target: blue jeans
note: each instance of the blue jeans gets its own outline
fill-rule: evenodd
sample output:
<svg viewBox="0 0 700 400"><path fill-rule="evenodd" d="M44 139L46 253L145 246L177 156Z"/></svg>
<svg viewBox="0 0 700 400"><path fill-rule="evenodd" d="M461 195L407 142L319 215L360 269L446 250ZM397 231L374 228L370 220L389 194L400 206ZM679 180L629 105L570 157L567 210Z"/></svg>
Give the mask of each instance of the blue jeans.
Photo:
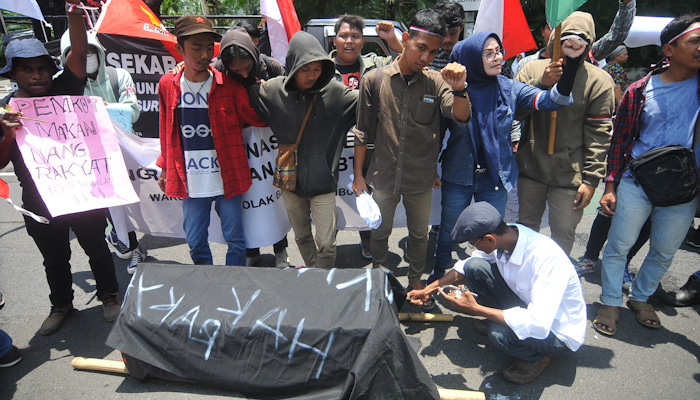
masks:
<svg viewBox="0 0 700 400"><path fill-rule="evenodd" d="M0 358L6 355L12 348L12 340L10 336L6 334L3 330L0 330Z"/></svg>
<svg viewBox="0 0 700 400"><path fill-rule="evenodd" d="M472 202L472 197L477 201L485 201L492 205L504 216L507 199L507 193L501 182L495 183L488 172L474 174L474 185L467 186L444 181L442 182L441 193L442 197L441 204L442 208L440 228L437 239L437 248L435 254L435 268L444 271L449 265L452 258L452 251L453 247L452 232L460 213Z"/></svg>
<svg viewBox="0 0 700 400"><path fill-rule="evenodd" d="M213 259L208 240L208 230L210 222L211 205L214 201L216 211L221 221L222 233L228 245L226 257L226 265L246 266L245 251L245 239L242 222L241 194L226 200L223 195L203 198L183 198L184 229L186 234L186 239L190 248L190 255L195 265L213 265Z"/></svg>
<svg viewBox="0 0 700 400"><path fill-rule="evenodd" d="M467 287L479 294L478 301L483 306L502 310L514 307L528 307L510 288L506 283L496 265L480 258L472 257L466 263L465 268ZM563 354L571 351L566 345L551 332L546 339L539 339L529 338L522 340L508 327L489 320L488 325L488 337L490 341L498 350L518 359L531 363L540 361L544 355L554 355Z"/></svg>
<svg viewBox="0 0 700 400"><path fill-rule="evenodd" d="M650 248L631 287L629 299L645 302L656 290L659 282L671 264L675 253L684 240L689 225L693 219L698 201L697 197L689 203L666 207L654 207L649 201L642 188L634 184L633 178L623 177L617 189L616 214L613 218L606 247L603 255L601 276L602 280L602 292L600 299L604 305L618 307L622 305L622 285L624 269L629 251L634 244L647 218L651 217L651 228L649 244Z"/></svg>

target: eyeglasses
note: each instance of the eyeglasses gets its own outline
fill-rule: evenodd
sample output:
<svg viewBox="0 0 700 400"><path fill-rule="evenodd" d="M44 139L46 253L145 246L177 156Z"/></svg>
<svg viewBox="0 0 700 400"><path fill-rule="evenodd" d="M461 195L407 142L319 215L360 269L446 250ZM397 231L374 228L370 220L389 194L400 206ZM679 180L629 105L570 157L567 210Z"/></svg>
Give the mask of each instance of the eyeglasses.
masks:
<svg viewBox="0 0 700 400"><path fill-rule="evenodd" d="M475 241L469 241L469 244L474 247L476 247L476 245L484 238L482 237L480 238L474 242Z"/></svg>
<svg viewBox="0 0 700 400"><path fill-rule="evenodd" d="M489 50L482 53L483 58L487 61L491 61L495 59L495 58L499 53L501 56L505 56L506 49L499 49L495 51L493 51Z"/></svg>

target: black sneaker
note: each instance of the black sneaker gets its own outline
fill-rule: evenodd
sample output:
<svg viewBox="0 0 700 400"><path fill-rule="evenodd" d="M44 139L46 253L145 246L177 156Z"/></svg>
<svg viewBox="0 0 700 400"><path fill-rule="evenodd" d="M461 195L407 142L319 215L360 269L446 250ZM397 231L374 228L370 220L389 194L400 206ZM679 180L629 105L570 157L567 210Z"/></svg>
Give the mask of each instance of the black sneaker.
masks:
<svg viewBox="0 0 700 400"><path fill-rule="evenodd" d="M5 368L10 367L18 363L22 358L20 352L16 346L12 346L12 347L8 353L0 358L0 368Z"/></svg>
<svg viewBox="0 0 700 400"><path fill-rule="evenodd" d="M694 234L686 240L686 244L692 247L696 248L700 248L700 238L696 237L699 235L695 234Z"/></svg>
<svg viewBox="0 0 700 400"><path fill-rule="evenodd" d="M116 232L113 229L110 233L105 236L107 243L114 249L117 256L122 259L131 259L132 253L127 245L120 240L119 239Z"/></svg>
<svg viewBox="0 0 700 400"><path fill-rule="evenodd" d="M139 244L132 252L132 256L129 264L127 267L127 274L133 275L136 271L139 264L145 260L147 254L146 250L143 250Z"/></svg>

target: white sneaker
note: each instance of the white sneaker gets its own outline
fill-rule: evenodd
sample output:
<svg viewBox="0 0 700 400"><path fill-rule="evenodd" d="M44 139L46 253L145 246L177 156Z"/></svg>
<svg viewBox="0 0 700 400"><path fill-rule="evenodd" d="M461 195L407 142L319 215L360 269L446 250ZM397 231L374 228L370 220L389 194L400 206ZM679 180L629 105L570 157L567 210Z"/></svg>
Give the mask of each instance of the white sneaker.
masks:
<svg viewBox="0 0 700 400"><path fill-rule="evenodd" d="M281 252L275 253L275 267L278 268L282 269L290 267L290 264L286 248L279 251Z"/></svg>
<svg viewBox="0 0 700 400"><path fill-rule="evenodd" d="M146 258L147 252L139 246L134 250L132 252L132 256L129 264L127 267L127 272L130 274L134 274L137 268L138 264L142 262Z"/></svg>

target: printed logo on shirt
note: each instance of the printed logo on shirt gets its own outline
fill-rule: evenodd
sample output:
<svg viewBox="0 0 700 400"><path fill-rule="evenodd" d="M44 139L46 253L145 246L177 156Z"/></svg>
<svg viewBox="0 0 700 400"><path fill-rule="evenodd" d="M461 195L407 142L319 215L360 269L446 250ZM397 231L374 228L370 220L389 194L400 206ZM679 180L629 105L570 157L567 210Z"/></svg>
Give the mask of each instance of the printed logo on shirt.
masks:
<svg viewBox="0 0 700 400"><path fill-rule="evenodd" d="M182 124L181 127L181 132L184 138L188 139L193 138L196 136L202 138L208 137L211 133L211 129L209 125L204 124L200 124L196 126Z"/></svg>
<svg viewBox="0 0 700 400"><path fill-rule="evenodd" d="M217 172L221 169L215 152L204 150L186 151L186 167L188 175L203 175Z"/></svg>
<svg viewBox="0 0 700 400"><path fill-rule="evenodd" d="M186 82L183 75L181 79L181 86L182 90L178 107L180 130L182 137L188 194L189 197L210 197L223 194L223 184L220 167L214 142L209 115L208 102L208 95L211 89L212 82L211 78L203 84ZM192 89L198 91L193 93Z"/></svg>
<svg viewBox="0 0 700 400"><path fill-rule="evenodd" d="M193 108L208 108L208 97L209 93L207 92L194 93L186 91L183 91L181 95L177 105L178 107Z"/></svg>
<svg viewBox="0 0 700 400"><path fill-rule="evenodd" d="M354 90L359 90L360 76L359 71L355 72L354 72L342 75L343 79L343 83L351 89Z"/></svg>

